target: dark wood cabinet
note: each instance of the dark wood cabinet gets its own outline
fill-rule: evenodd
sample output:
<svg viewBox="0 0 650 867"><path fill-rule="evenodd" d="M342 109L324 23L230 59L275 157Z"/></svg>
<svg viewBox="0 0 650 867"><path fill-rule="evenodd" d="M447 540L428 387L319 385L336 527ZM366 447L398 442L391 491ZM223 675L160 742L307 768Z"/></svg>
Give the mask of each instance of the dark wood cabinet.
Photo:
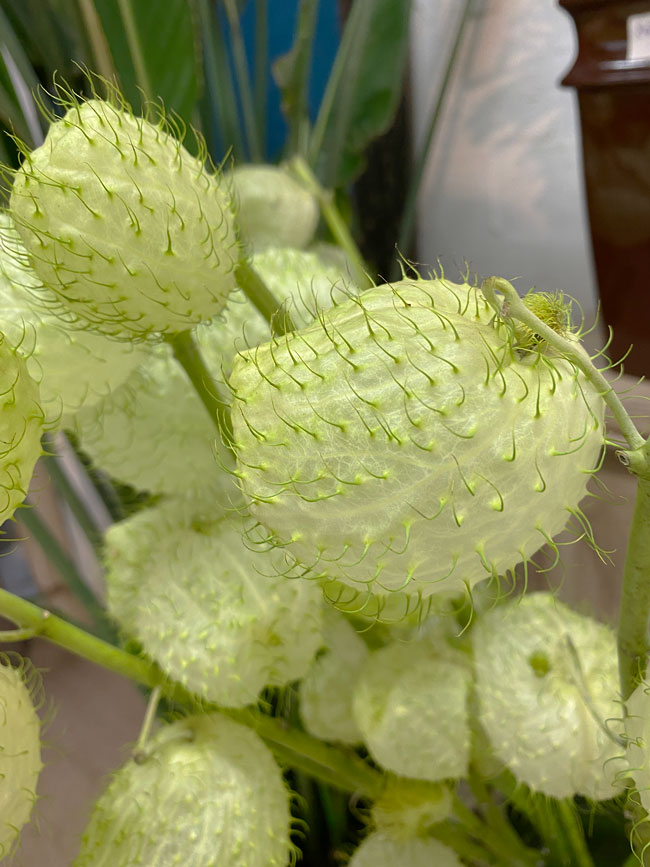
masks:
<svg viewBox="0 0 650 867"><path fill-rule="evenodd" d="M633 349L625 362L626 372L650 376L650 47L646 52L645 45L650 46L650 0L560 0L560 5L574 18L578 42L578 52L574 65L563 80L564 85L576 88L580 109L585 185L594 257L604 320L615 332L610 354L617 361L633 343Z"/></svg>

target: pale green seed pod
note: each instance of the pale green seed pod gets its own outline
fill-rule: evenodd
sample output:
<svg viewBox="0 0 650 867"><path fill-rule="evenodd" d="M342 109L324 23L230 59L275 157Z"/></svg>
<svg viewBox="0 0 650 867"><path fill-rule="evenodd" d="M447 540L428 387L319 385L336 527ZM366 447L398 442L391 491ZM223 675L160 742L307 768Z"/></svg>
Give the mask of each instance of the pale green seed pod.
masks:
<svg viewBox="0 0 650 867"><path fill-rule="evenodd" d="M45 289L29 263L27 253L9 215L0 211L0 323L7 339L14 345L19 345L26 356L28 369L39 385L40 399L48 424L65 424L71 414L83 406L92 406L118 387L145 358L144 350L131 344L109 340L101 335L68 328L56 317L43 311L43 302L49 300L51 306L55 306L56 298Z"/></svg>
<svg viewBox="0 0 650 867"><path fill-rule="evenodd" d="M228 707L239 707L254 703L264 686L283 686L304 676L322 642L322 603L320 591L314 583L270 575L269 559L245 545L243 521L234 516L184 526L180 522L182 512L171 502L146 511L110 528L106 536L107 608L118 623L170 677L203 698Z"/></svg>
<svg viewBox="0 0 650 867"><path fill-rule="evenodd" d="M0 333L0 524L9 518L26 497L30 480L38 457L42 454L41 437L44 431L44 416L40 405L38 386L28 371L25 359L8 344Z"/></svg>
<svg viewBox="0 0 650 867"><path fill-rule="evenodd" d="M371 756L385 769L399 775L432 782L465 776L468 767L470 747L470 734L467 705L471 673L464 656L440 643L426 639L409 643L394 643L370 654L360 674L353 700L353 713Z"/></svg>
<svg viewBox="0 0 650 867"><path fill-rule="evenodd" d="M72 867L145 867L181 865L191 867L285 867L291 856L289 794L284 784L280 770L268 749L254 732L222 716L212 715L183 719L161 728L147 745L146 756L138 763L132 759L118 771L96 804L82 840L81 850Z"/></svg>
<svg viewBox="0 0 650 867"><path fill-rule="evenodd" d="M237 220L243 240L257 252L267 246L303 248L312 240L319 220L319 206L313 195L307 191L282 167L267 165L243 165L235 168L227 177L232 186L237 212Z"/></svg>
<svg viewBox="0 0 650 867"><path fill-rule="evenodd" d="M40 741L40 722L34 706L33 698L35 691L41 685L33 669L23 660L18 667L12 666L10 658L3 653L0 657L0 860L14 851L18 841L19 831L30 819L37 798L36 785L42 767Z"/></svg>
<svg viewBox="0 0 650 867"><path fill-rule="evenodd" d="M619 694L615 635L608 627L571 610L548 593L535 593L502 605L480 616L472 631L480 721L496 755L518 779L535 791L557 798L571 797L577 794L596 800L614 798L622 789L622 749L615 740L622 730L622 710Z"/></svg>
<svg viewBox="0 0 650 867"><path fill-rule="evenodd" d="M325 740L334 741L353 746L362 742L363 738L352 714L352 701L360 671L368 655L367 645L340 613L329 606L325 609L324 630L323 634L326 650L316 659L300 684L300 714L306 730L314 736Z"/></svg>
<svg viewBox="0 0 650 867"><path fill-rule="evenodd" d="M70 426L95 464L117 479L156 494L192 497L199 503L235 504L240 497L230 473L233 465L232 455L217 437L213 421L172 354L169 346L158 346L128 379L108 397L91 407L83 407L70 422Z"/></svg>
<svg viewBox="0 0 650 867"><path fill-rule="evenodd" d="M237 356L230 381L234 393L233 418L241 488L250 501L250 512L269 532L282 554L281 570L305 569L366 596L398 591L421 599L436 593L463 593L482 578L505 573L563 529L581 499L602 446L603 400L570 362L536 353L522 355L513 347L510 329L493 322L494 313L476 289L442 280L405 282L373 288L324 312L311 326Z"/></svg>
<svg viewBox="0 0 650 867"><path fill-rule="evenodd" d="M395 840L383 833L375 832L365 838L350 860L348 867L396 867L396 865L412 867L463 867L454 851L433 838L413 838L409 840Z"/></svg>
<svg viewBox="0 0 650 867"><path fill-rule="evenodd" d="M141 359L141 365L122 386L92 406L85 406L68 423L95 464L117 479L153 493L190 496L206 505L211 500L232 504L240 500L231 471L234 467L231 454L216 437L213 423L167 346L159 346ZM312 321L316 309L330 305L330 294L343 284L336 269L321 264L316 256L302 251L273 248L254 256L253 263L279 300L285 301L293 321L300 326ZM222 383L238 351L270 338L269 324L239 290L234 290L220 316L195 328L195 336L212 377ZM132 349L129 345L112 341L110 347ZM98 341L109 342L100 336L87 335Z"/></svg>
<svg viewBox="0 0 650 867"><path fill-rule="evenodd" d="M239 256L230 196L219 177L208 172L202 159L192 157L162 120L154 124L106 101L94 99L80 103L72 102L65 116L51 125L44 143L26 157L15 177L10 203L12 215L40 280L59 297L62 313L84 327L123 339L136 339L184 330L219 313L236 284L234 272Z"/></svg>

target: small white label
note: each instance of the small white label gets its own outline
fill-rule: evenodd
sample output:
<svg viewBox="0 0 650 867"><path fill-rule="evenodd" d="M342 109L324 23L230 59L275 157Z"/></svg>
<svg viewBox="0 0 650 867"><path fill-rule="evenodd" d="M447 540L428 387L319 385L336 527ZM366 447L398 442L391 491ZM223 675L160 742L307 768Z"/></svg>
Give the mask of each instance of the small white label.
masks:
<svg viewBox="0 0 650 867"><path fill-rule="evenodd" d="M629 16L627 19L627 60L634 61L650 61L650 13L642 13Z"/></svg>

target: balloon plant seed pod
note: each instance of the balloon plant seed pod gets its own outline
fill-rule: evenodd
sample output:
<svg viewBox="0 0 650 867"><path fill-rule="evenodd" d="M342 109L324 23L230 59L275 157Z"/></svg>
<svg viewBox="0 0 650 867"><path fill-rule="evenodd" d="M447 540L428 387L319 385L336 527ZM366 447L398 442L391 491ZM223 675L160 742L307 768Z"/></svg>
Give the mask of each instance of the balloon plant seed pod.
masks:
<svg viewBox="0 0 650 867"><path fill-rule="evenodd" d="M267 558L245 546L243 521L239 516L213 517L211 523L193 521L188 525L181 523L181 511L172 500L147 510L110 528L106 536L107 608L124 631L140 643L144 652L158 663L168 676L201 697L227 707L241 707L255 702L265 686L282 686L304 676L322 642L322 598L318 587L312 582L288 580L271 573Z"/></svg>
<svg viewBox="0 0 650 867"><path fill-rule="evenodd" d="M496 315L477 288L436 280L408 280L376 287L321 312L313 324L237 356L229 383L234 394L233 423L241 488L266 542L279 549L282 571L321 576L330 599L351 600L359 610L372 598L396 594L420 600L435 594L461 594L481 579L506 573L562 530L576 511L602 447L604 401L572 363L541 348L519 349L511 327Z"/></svg>
<svg viewBox="0 0 650 867"><path fill-rule="evenodd" d="M383 768L401 776L433 782L462 777L467 773L470 749L470 731L467 707L471 673L467 660L462 653L444 645L444 638L435 643L429 639L403 643L395 642L370 654L359 676L352 704L354 717L371 755Z"/></svg>
<svg viewBox="0 0 650 867"><path fill-rule="evenodd" d="M60 90L57 98L67 113L52 122L43 145L25 155L20 169L16 172L10 202L11 212L37 274L47 289L56 292L61 314L85 327L122 339L138 339L181 331L220 312L236 283L234 272L240 256L230 195L219 174L210 172L205 164L205 147L199 141L199 158L192 156L174 135L178 131L162 116L152 121L137 116L115 93L113 102L95 98L84 102Z"/></svg>
<svg viewBox="0 0 650 867"><path fill-rule="evenodd" d="M621 743L623 708L620 701L615 636L608 627L571 610L548 593L535 593L499 606L480 616L472 630L475 665L475 680L479 706L478 716L497 758L507 766L517 779L535 791L557 798L572 797L577 794L596 800L614 798L623 788L623 747Z"/></svg>
<svg viewBox="0 0 650 867"><path fill-rule="evenodd" d="M13 345L20 345L30 372L39 384L40 400L48 425L59 426L70 423L72 415L81 407L94 406L119 386L146 357L145 348L111 340L100 334L68 328L60 319L44 310L43 300L49 298L50 306L56 306L56 296L45 289L30 264L27 253L9 215L0 211L0 322L6 337Z"/></svg>
<svg viewBox="0 0 650 867"><path fill-rule="evenodd" d="M38 385L29 374L25 358L6 341L0 333L0 524L10 517L27 496L28 488L37 460L42 453L41 437L45 429L43 412L40 405Z"/></svg>
<svg viewBox="0 0 650 867"><path fill-rule="evenodd" d="M409 867L457 867L462 867L462 863L453 850L433 838L394 839L382 832L374 832L364 839L349 861L348 867L395 867L395 865L409 865Z"/></svg>
<svg viewBox="0 0 650 867"><path fill-rule="evenodd" d="M367 646L344 616L328 605L325 610L324 631L325 651L315 659L300 685L300 714L306 730L315 737L354 746L362 742L363 738L352 714L352 702L358 676L368 655Z"/></svg>
<svg viewBox="0 0 650 867"><path fill-rule="evenodd" d="M36 792L37 781L42 767L40 736L40 722L35 707L40 691L40 678L28 662L2 653L0 657L0 859L13 852L18 843L19 830L30 820L37 797Z"/></svg>
<svg viewBox="0 0 650 867"><path fill-rule="evenodd" d="M237 213L237 220L243 242L256 252L270 246L304 248L312 239L319 221L319 206L314 196L281 167L268 165L243 165L235 168L228 174L227 179L232 187Z"/></svg>
<svg viewBox="0 0 650 867"><path fill-rule="evenodd" d="M161 727L148 744L144 756L129 761L116 774L96 804L82 840L81 850L72 867L125 867L181 864L188 867L286 867L291 857L289 793L271 753L254 732L222 716L203 715L183 719Z"/></svg>

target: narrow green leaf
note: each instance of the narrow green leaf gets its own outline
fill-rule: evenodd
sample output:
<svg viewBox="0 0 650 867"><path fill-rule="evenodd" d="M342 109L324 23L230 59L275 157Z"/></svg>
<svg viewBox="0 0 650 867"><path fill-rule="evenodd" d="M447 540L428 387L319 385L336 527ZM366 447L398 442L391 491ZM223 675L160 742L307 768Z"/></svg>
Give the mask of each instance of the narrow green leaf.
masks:
<svg viewBox="0 0 650 867"><path fill-rule="evenodd" d="M348 183L362 170L364 163L363 154L369 143L389 127L399 102L408 48L408 26L411 4L410 0L357 0L353 3L310 142L310 160L327 187L333 188Z"/></svg>
<svg viewBox="0 0 650 867"><path fill-rule="evenodd" d="M156 0L138 0L132 3L125 0L96 0L95 5L127 99L137 108L141 107L143 90L154 99L162 101L168 111L175 111L188 125L193 122L198 92L198 64L193 16L188 0L167 0L164 4Z"/></svg>
<svg viewBox="0 0 650 867"><path fill-rule="evenodd" d="M247 62L245 46L240 24L240 12L237 5L236 0L223 0L229 24L233 55L238 91L241 103L249 153L253 162L263 162L261 143L255 113L254 99Z"/></svg>
<svg viewBox="0 0 650 867"><path fill-rule="evenodd" d="M256 0L255 33L254 98L256 120L262 154L266 152L267 131L267 82L269 58L268 0Z"/></svg>
<svg viewBox="0 0 650 867"><path fill-rule="evenodd" d="M224 39L212 0L196 0L202 39L206 79L206 94L211 122L203 124L209 134L215 129L222 148L221 158L225 157L225 152L230 151L236 160L245 161L244 140L237 108L235 91ZM215 146L211 151L215 156Z"/></svg>
<svg viewBox="0 0 650 867"><path fill-rule="evenodd" d="M282 108L289 124L288 156L305 155L308 144L309 130L308 99L309 76L311 65L313 43L319 4L319 0L301 0L294 42L290 51L277 59L273 65L273 75L282 95Z"/></svg>

